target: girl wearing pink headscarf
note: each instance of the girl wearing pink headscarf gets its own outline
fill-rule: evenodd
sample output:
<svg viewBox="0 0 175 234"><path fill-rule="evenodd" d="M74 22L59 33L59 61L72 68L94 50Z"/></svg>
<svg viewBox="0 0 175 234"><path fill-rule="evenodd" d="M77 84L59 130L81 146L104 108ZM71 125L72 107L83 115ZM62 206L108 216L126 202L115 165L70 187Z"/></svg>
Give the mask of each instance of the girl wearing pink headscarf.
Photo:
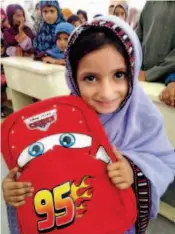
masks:
<svg viewBox="0 0 175 234"><path fill-rule="evenodd" d="M7 16L5 12L1 7L0 10L0 16L1 28L2 34L5 30L6 29L10 28L10 24L8 22Z"/></svg>

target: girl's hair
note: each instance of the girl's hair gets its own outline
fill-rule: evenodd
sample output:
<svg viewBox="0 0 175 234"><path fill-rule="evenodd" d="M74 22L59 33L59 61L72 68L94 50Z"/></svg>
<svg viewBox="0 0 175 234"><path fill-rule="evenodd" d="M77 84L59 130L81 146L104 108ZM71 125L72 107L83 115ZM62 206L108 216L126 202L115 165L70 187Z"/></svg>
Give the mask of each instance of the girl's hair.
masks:
<svg viewBox="0 0 175 234"><path fill-rule="evenodd" d="M92 52L101 48L106 45L110 45L115 47L118 52L125 58L125 60L127 67L127 72L128 78L131 74L131 69L129 60L129 56L123 44L116 36L113 32L108 29L104 28L102 29L90 28L83 32L82 33L77 40L70 50L69 58L71 67L72 69L72 74L75 82L76 82L77 76L77 71L79 62L83 57Z"/></svg>
<svg viewBox="0 0 175 234"><path fill-rule="evenodd" d="M88 20L87 12L82 10L78 10L77 13L77 15L82 14L86 20L87 22Z"/></svg>
<svg viewBox="0 0 175 234"><path fill-rule="evenodd" d="M69 17L67 21L68 23L73 24L73 22L80 21L80 19L78 15L73 15Z"/></svg>

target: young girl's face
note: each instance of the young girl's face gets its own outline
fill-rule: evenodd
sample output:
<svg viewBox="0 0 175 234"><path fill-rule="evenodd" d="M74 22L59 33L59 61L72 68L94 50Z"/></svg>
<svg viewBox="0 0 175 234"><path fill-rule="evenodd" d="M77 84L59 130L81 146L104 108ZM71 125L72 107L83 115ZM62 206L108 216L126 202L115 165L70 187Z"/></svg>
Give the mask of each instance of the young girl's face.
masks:
<svg viewBox="0 0 175 234"><path fill-rule="evenodd" d="M86 20L83 14L79 13L81 14L78 14L79 17L81 21L81 23L85 23L86 21Z"/></svg>
<svg viewBox="0 0 175 234"><path fill-rule="evenodd" d="M119 17L120 18L124 20L126 20L126 16L125 11L123 8L124 7L120 7L120 6L116 8L114 14L114 15Z"/></svg>
<svg viewBox="0 0 175 234"><path fill-rule="evenodd" d="M57 35L57 44L58 48L62 51L65 51L66 47L67 48L69 36L67 33L61 33Z"/></svg>
<svg viewBox="0 0 175 234"><path fill-rule="evenodd" d="M35 11L36 11L37 18L38 17L42 16L41 15L41 10L39 6L38 9L37 7Z"/></svg>
<svg viewBox="0 0 175 234"><path fill-rule="evenodd" d="M58 16L58 12L56 8L51 6L47 6L43 7L42 11L42 15L44 20L47 24L54 24L57 20Z"/></svg>
<svg viewBox="0 0 175 234"><path fill-rule="evenodd" d="M18 9L14 12L16 13L13 15L13 25L15 26L19 26L23 21L24 23L25 18L24 20L24 12L22 10Z"/></svg>
<svg viewBox="0 0 175 234"><path fill-rule="evenodd" d="M81 21L79 20L77 21L73 21L72 24L76 27L80 26L81 25Z"/></svg>
<svg viewBox="0 0 175 234"><path fill-rule="evenodd" d="M77 83L81 96L85 102L91 106L97 113L104 114L111 113L117 110L125 99L128 93L129 85L128 86L127 68L124 57L118 52L114 46L108 45L99 49L88 54L81 59L78 65L77 74Z"/></svg>
<svg viewBox="0 0 175 234"><path fill-rule="evenodd" d="M108 13L109 15L113 15L114 7L114 5L113 5L109 7Z"/></svg>

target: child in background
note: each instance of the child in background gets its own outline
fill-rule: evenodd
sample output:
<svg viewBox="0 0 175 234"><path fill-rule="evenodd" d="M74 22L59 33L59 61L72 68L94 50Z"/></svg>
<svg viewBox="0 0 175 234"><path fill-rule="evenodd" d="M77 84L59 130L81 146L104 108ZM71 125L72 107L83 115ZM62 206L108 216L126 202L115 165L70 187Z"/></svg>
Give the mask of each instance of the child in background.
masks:
<svg viewBox="0 0 175 234"><path fill-rule="evenodd" d="M35 12L33 13L32 18L34 21L33 32L34 30L35 35L37 35L37 34L40 30L42 23L43 20L42 19L40 5L40 3L37 3L35 7Z"/></svg>
<svg viewBox="0 0 175 234"><path fill-rule="evenodd" d="M3 34L5 30L9 28L10 28L10 24L8 22L7 16L5 12L1 7L0 10L0 21L1 27L1 31Z"/></svg>
<svg viewBox="0 0 175 234"><path fill-rule="evenodd" d="M47 50L55 48L56 45L55 44L56 40L55 33L56 26L60 23L65 21L63 18L59 4L57 0L51 1L43 1L41 0L40 3L41 13L44 21L39 32L34 40L35 58L35 59L40 60L44 57Z"/></svg>
<svg viewBox="0 0 175 234"><path fill-rule="evenodd" d="M43 58L43 61L47 63L55 64L60 65L65 65L64 54L64 53L67 48L68 40L70 35L73 31L74 30L74 26L73 25L66 22L62 23L59 23L61 24L57 25L55 33L56 37L56 43L57 47L51 50L48 50L47 53L48 56Z"/></svg>
<svg viewBox="0 0 175 234"><path fill-rule="evenodd" d="M117 16L125 21L127 21L128 13L128 5L125 3L121 3L117 4L114 8L113 15Z"/></svg>
<svg viewBox="0 0 175 234"><path fill-rule="evenodd" d="M82 10L78 10L77 12L77 16L78 15L80 19L82 24L88 21L87 12Z"/></svg>
<svg viewBox="0 0 175 234"><path fill-rule="evenodd" d="M159 208L159 204L160 198L174 178L175 172L175 154L174 150L170 145L164 130L164 125L162 117L154 105L143 91L138 82L138 77L142 61L142 50L138 39L135 33L129 25L117 17L112 16L95 18L91 23L82 25L72 34L68 44L68 48L66 54L66 76L69 87L74 95L81 97L84 101L96 111L102 123L113 149L113 152L117 159L117 162L107 165L108 176L112 183L122 191L132 185L137 200L138 208L138 216L136 224L124 234L140 234L145 233L147 227L150 219L156 218ZM10 205L14 207L18 207L24 204L26 196L31 196L34 191L30 182L22 183L16 182L16 174L19 168L13 168L3 182L3 189L5 201Z"/></svg>
<svg viewBox="0 0 175 234"><path fill-rule="evenodd" d="M25 25L25 15L24 10L20 5L16 4L10 4L7 8L7 14L9 23L11 27L8 29L4 31L4 37L6 49L6 54L9 56L30 56L32 53L32 48L33 34L31 30L28 26Z"/></svg>
<svg viewBox="0 0 175 234"><path fill-rule="evenodd" d="M67 22L75 26L76 27L80 26L82 24L80 19L78 15L73 15L68 18Z"/></svg>
<svg viewBox="0 0 175 234"><path fill-rule="evenodd" d="M108 10L108 14L111 15L113 15L115 5L114 7L114 5L110 5Z"/></svg>
<svg viewBox="0 0 175 234"><path fill-rule="evenodd" d="M63 8L62 11L63 16L66 21L67 21L69 17L73 15L73 12L68 8Z"/></svg>
<svg viewBox="0 0 175 234"><path fill-rule="evenodd" d="M3 66L1 63L1 118L5 118L10 114L13 112L12 109L6 106L5 103L7 101L6 90L7 85L6 84L6 80L4 71ZM7 57L6 53L5 44L4 46L4 41L2 38L1 40L1 58Z"/></svg>

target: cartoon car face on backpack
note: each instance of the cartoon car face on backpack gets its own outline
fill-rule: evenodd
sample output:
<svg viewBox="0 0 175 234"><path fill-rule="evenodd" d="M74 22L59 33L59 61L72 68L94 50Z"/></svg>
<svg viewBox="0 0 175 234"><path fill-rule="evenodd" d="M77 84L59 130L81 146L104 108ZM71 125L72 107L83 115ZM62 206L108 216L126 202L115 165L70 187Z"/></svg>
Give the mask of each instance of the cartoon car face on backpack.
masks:
<svg viewBox="0 0 175 234"><path fill-rule="evenodd" d="M115 160L111 152L110 146L103 129L96 115L80 98L74 97L66 97L62 98L56 98L41 102L31 106L15 114L9 119L8 124L4 123L3 131L8 139L5 147L3 151L7 164L11 167L17 165L21 167L21 174L18 181L31 181L35 191L32 198L27 198L26 204L18 209L17 213L21 233L29 234L34 233L62 233L60 234L75 233L91 233L98 234L110 232L111 233L122 233L130 227L134 222L136 218L136 207L134 195L131 189L123 193L113 186L109 180L106 173L106 165ZM121 222L116 223L117 218ZM27 213L28 218L24 218Z"/></svg>

